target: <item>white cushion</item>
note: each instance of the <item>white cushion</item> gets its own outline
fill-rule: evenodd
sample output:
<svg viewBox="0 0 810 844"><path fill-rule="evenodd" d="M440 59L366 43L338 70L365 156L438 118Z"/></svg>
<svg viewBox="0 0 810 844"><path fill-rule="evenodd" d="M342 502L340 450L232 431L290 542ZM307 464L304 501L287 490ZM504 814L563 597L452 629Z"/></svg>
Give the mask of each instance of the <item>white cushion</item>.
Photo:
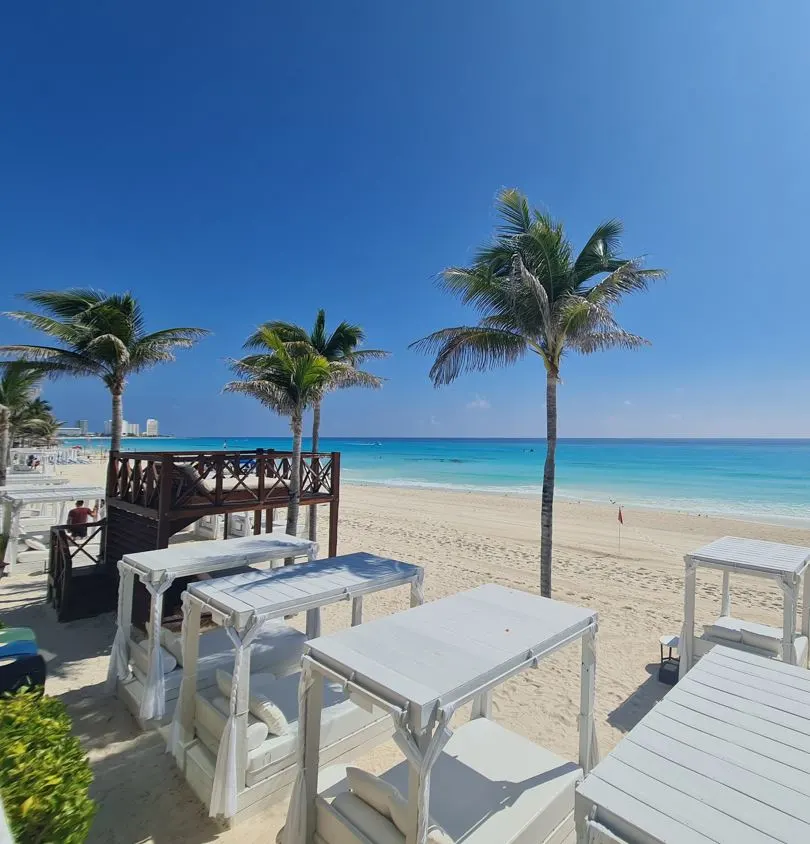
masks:
<svg viewBox="0 0 810 844"><path fill-rule="evenodd" d="M405 837L395 826L391 821L355 795L350 792L342 792L333 800L332 807L349 821L375 844L405 844ZM327 829L322 830L319 822L318 831L322 838L329 844L340 844L356 840L354 836L341 834L340 824L328 824Z"/></svg>
<svg viewBox="0 0 810 844"><path fill-rule="evenodd" d="M732 617L719 617L714 624L704 625L704 634L713 639L729 641L738 643L742 641L741 621Z"/></svg>
<svg viewBox="0 0 810 844"><path fill-rule="evenodd" d="M808 637L804 636L798 636L794 641L794 646L795 664L801 667L807 667L808 641Z"/></svg>
<svg viewBox="0 0 810 844"><path fill-rule="evenodd" d="M257 673L250 676L250 683L248 707L250 713L266 724L270 734L278 736L288 732L289 727L286 717L282 711L265 691L269 688L271 695L276 679L274 675L267 673ZM224 697L229 698L231 693L232 675L223 669L217 669L216 674L217 685Z"/></svg>
<svg viewBox="0 0 810 844"><path fill-rule="evenodd" d="M148 675L149 662L148 649L148 639L141 643L132 643L130 650L130 655L133 663L146 678ZM164 648L161 648L163 656L163 671L164 675L170 674L177 666L177 662L173 655Z"/></svg>
<svg viewBox="0 0 810 844"><path fill-rule="evenodd" d="M265 723L253 717L249 713L248 718L248 725L246 733L247 749L248 752L255 750L268 738L268 728ZM212 700L212 705L222 714L227 717L229 713L229 701L222 697L217 697Z"/></svg>
<svg viewBox="0 0 810 844"><path fill-rule="evenodd" d="M778 631L780 637L776 637L769 635L764 635L747 629L743 629L742 634L742 644L768 652L776 655L780 654L782 650L781 631Z"/></svg>
<svg viewBox="0 0 810 844"><path fill-rule="evenodd" d="M48 551L48 545L47 545L38 539L34 537L27 537L24 541L27 546L33 550L40 551Z"/></svg>

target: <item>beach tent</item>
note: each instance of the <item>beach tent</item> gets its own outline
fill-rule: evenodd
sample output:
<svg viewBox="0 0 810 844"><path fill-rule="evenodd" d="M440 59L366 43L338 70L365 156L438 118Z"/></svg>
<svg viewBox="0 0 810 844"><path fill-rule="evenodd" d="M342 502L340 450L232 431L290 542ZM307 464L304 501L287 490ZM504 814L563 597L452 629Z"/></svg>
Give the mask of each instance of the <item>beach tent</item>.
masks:
<svg viewBox="0 0 810 844"><path fill-rule="evenodd" d="M810 548L771 542L726 536L685 555L685 578L684 621L680 644L679 676L683 677L698 659L718 644L773 658L780 658L785 662L807 668L810 636L810 578L805 576L810 560ZM730 577L732 573L767 578L777 583L783 595L783 627L779 628L738 619L731 615L731 598ZM720 617L704 627L702 636L695 638L695 600L697 573L699 566L719 570L723 573ZM803 583L803 592L800 631L796 631L797 606Z"/></svg>
<svg viewBox="0 0 810 844"><path fill-rule="evenodd" d="M453 840L471 844L549 844L566 841L574 829L574 787L598 760L593 716L597 615L592 611L490 583L404 612L308 642L302 664L299 723L303 726L297 778L282 838L283 844L423 844L437 838L438 830L428 831L434 822ZM582 647L579 720L579 765L568 761L491 721L493 689L563 647L580 642ZM395 741L407 759L378 778L337 765L318 774L323 680L340 683L352 700L387 711L395 722ZM472 700L473 720L458 727L451 725L454 712Z"/></svg>

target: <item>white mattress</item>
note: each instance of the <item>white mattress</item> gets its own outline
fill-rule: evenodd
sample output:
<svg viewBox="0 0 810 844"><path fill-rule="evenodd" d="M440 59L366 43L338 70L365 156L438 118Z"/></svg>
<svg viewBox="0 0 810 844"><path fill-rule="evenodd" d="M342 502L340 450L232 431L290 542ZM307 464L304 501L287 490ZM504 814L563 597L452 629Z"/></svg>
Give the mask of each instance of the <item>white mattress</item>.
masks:
<svg viewBox="0 0 810 844"><path fill-rule="evenodd" d="M563 760L545 749L485 718L478 718L458 728L432 769L429 811L432 819L447 832L454 841L466 844L530 844L545 842L554 831L570 821L572 831L575 786L582 778L582 771L576 764ZM381 776L404 794L408 793L408 763L402 762ZM323 796L332 797L349 787L344 779Z"/></svg>
<svg viewBox="0 0 810 844"><path fill-rule="evenodd" d="M271 682L261 682L261 693L268 697L282 710L289 725L288 732L280 736L269 736L256 748L248 752L248 786L274 771L281 761L291 765L296 748L298 733L298 692L299 674L295 673ZM336 683L325 682L321 727L321 747L326 747L346 737L383 717L382 710L375 709L370 713L349 701ZM215 687L198 693L196 711L197 735L215 757L218 750L219 741L227 719L228 709L216 700L222 696ZM249 714L249 724L253 717Z"/></svg>

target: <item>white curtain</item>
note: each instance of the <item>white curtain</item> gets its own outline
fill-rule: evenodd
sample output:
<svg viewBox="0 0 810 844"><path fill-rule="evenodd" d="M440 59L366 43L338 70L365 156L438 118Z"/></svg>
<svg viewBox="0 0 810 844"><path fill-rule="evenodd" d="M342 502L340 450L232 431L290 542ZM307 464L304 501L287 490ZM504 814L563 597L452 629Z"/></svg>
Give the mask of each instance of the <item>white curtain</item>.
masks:
<svg viewBox="0 0 810 844"><path fill-rule="evenodd" d="M694 563L688 562L685 569L685 602L684 621L679 642L679 680L684 677L692 665L694 657L694 647L693 643L695 619L694 615L696 580L696 567Z"/></svg>
<svg viewBox="0 0 810 844"><path fill-rule="evenodd" d="M309 548L307 552L308 561L312 562L316 560L318 556L319 550L319 546L317 542L315 542Z"/></svg>
<svg viewBox="0 0 810 844"><path fill-rule="evenodd" d="M235 648L235 656L229 704L229 715L220 740L214 776L209 816L231 818L237 813L237 789L238 783L236 735L236 716L243 713L237 712L240 686L244 683L249 683L249 670L246 677L241 676L245 649L250 647L252 642L261 631L269 616L254 616L241 635L231 624L227 623L224 627Z"/></svg>
<svg viewBox="0 0 810 844"><path fill-rule="evenodd" d="M196 686L196 666L191 667L187 658L186 647L186 634L191 607L186 592L182 596L182 633L181 637L182 659L182 667L183 673L177 702L170 727L167 741L166 752L173 752L180 738L181 716L181 704L184 699L184 692L188 691L188 685Z"/></svg>
<svg viewBox="0 0 810 844"><path fill-rule="evenodd" d="M117 685L117 681L126 679L129 673L128 656L128 644L126 639L124 614L126 610L124 606L124 595L126 591L126 581L133 576L132 572L123 565L122 561L118 561L119 581L117 615L117 626L110 656L106 685L107 691L114 691Z"/></svg>
<svg viewBox="0 0 810 844"><path fill-rule="evenodd" d="M308 693L315 680L310 664L305 660L302 665L298 690L298 704L299 708L298 725L299 731L296 752L297 773L289 803L287 816L282 835L282 844L306 844L305 828L308 800L306 789L306 774L304 752L303 730L308 718ZM319 676L318 681L323 682Z"/></svg>
<svg viewBox="0 0 810 844"><path fill-rule="evenodd" d="M452 731L449 725L454 711L452 707L446 707L440 711L437 727L424 752L421 751L406 721L407 711L396 724L394 740L411 763L418 771L418 790L417 794L418 822L416 844L425 844L429 825L429 809L430 775L433 766L452 735ZM412 797L409 793L408 800L410 806Z"/></svg>
<svg viewBox="0 0 810 844"><path fill-rule="evenodd" d="M424 602L424 578L422 573L416 580L412 582L411 593L411 607L422 605Z"/></svg>
<svg viewBox="0 0 810 844"><path fill-rule="evenodd" d="M160 640L163 611L163 594L172 585L174 578L165 571L157 582L144 582L145 586L152 598L151 626L149 644L150 648L148 672L139 711L140 718L144 720L161 719L165 716L165 688L163 656Z"/></svg>

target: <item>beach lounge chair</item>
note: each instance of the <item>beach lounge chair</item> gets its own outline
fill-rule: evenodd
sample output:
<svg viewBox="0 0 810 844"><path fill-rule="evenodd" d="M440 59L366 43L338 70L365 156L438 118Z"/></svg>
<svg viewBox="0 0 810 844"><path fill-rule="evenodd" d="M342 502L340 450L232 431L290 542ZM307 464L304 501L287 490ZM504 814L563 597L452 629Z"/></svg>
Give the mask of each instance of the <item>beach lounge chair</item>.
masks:
<svg viewBox="0 0 810 844"><path fill-rule="evenodd" d="M422 568L362 552L265 572L252 571L189 585L184 596L183 645L186 668L168 744L193 790L207 806L210 814L232 824L286 795L295 777L300 728L298 717L299 673L279 678L256 669L252 644L266 626L292 613L307 611L307 637L316 637L320 629L320 607L346 600L352 600L352 625L361 625L364 596L403 585L410 585L411 605L422 603ZM324 760L336 762L353 758L390 736L393 728L387 712L350 701L341 684L321 682L324 703L319 738ZM230 670L217 672L217 686L199 689L196 650L202 639L198 632L203 611L210 614L232 641Z"/></svg>
<svg viewBox="0 0 810 844"><path fill-rule="evenodd" d="M305 725L296 782L281 840L285 844L444 844L564 844L574 833L574 787L598 760L593 717L596 616L592 611L491 584L307 643L302 669L299 722ZM579 764L568 761L491 721L491 690L560 648L580 641L582 648L579 730ZM318 773L322 678L341 684L351 699L388 711L396 723L395 740L407 759L378 777L338 765ZM472 700L472 720L456 728L450 725L455 710Z"/></svg>

